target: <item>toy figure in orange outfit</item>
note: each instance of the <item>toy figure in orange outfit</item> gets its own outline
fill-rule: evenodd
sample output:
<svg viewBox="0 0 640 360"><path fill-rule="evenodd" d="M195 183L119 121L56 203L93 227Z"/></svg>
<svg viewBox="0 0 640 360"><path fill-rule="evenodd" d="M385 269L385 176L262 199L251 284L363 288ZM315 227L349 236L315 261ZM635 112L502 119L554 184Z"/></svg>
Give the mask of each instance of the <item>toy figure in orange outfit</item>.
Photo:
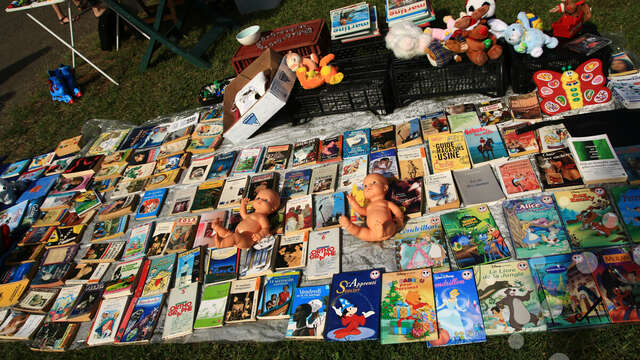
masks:
<svg viewBox="0 0 640 360"><path fill-rule="evenodd" d="M320 59L314 52L308 57L301 58L297 53L288 53L285 57L287 65L290 69L296 72L296 75L301 85L305 89L314 89L326 83L331 85L335 85L339 83L343 80L344 76L335 66L329 64L335 57L333 54L329 54Z"/></svg>
<svg viewBox="0 0 640 360"><path fill-rule="evenodd" d="M348 195L348 200L350 205L359 215L366 216L366 227L359 226L352 223L349 218L345 216L341 216L339 222L342 227L348 232L354 236L364 241L378 242L390 239L394 235L401 229L404 224L404 214L400 207L393 203L385 199L389 186L388 180L384 176L377 174L370 174L365 177L363 184L364 192L364 196L368 203L366 208L359 205L352 195Z"/></svg>
<svg viewBox="0 0 640 360"><path fill-rule="evenodd" d="M251 202L247 198L242 199L240 213L242 219L238 224L234 232L222 227L219 220L212 225L216 233L214 240L216 247L221 248L225 247L236 246L241 249L248 249L263 238L271 234L270 222L267 216L278 210L280 203L280 197L278 193L271 189L262 189L257 192L255 199L250 203L255 210L252 214L247 214L247 205Z"/></svg>

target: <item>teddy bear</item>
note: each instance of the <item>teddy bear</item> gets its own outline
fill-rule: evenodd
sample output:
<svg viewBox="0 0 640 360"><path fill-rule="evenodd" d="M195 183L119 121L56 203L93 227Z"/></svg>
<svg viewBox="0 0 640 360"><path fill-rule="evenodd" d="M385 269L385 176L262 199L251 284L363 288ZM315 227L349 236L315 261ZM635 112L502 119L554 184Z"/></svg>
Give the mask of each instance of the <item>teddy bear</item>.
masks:
<svg viewBox="0 0 640 360"><path fill-rule="evenodd" d="M520 21L510 25L509 25L502 31L497 30L497 36L504 38L507 43L513 46L516 52L522 53L526 53L536 58L541 56L543 53L543 46L552 49L558 45L558 41L555 37L551 37L539 30L531 27L526 12L520 12L516 18Z"/></svg>
<svg viewBox="0 0 640 360"><path fill-rule="evenodd" d="M432 41L432 34L423 31L416 25L409 21L404 21L390 27L389 31L385 38L386 47L393 52L396 57L400 59L410 59L414 57L426 55L424 50L428 48Z"/></svg>

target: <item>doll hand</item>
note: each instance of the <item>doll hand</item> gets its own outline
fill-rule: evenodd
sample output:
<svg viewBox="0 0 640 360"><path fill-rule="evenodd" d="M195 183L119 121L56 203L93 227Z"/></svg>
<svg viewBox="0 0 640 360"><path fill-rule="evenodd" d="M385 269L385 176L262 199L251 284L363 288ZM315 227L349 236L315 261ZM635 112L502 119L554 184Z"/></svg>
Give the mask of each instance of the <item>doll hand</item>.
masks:
<svg viewBox="0 0 640 360"><path fill-rule="evenodd" d="M250 200L247 198L242 198L241 202L241 206L245 207L249 204Z"/></svg>
<svg viewBox="0 0 640 360"><path fill-rule="evenodd" d="M259 233L255 233L251 235L252 240L255 242L259 242L262 238L262 237Z"/></svg>

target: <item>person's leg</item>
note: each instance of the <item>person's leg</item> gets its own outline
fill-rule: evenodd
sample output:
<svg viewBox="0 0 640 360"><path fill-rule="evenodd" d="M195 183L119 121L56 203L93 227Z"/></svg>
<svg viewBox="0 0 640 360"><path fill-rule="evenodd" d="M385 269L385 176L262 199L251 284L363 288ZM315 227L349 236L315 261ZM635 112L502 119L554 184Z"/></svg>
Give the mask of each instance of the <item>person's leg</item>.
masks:
<svg viewBox="0 0 640 360"><path fill-rule="evenodd" d="M69 23L69 20L67 16L63 14L58 5L59 4L53 4L51 6L56 14L57 17L60 24L65 24Z"/></svg>

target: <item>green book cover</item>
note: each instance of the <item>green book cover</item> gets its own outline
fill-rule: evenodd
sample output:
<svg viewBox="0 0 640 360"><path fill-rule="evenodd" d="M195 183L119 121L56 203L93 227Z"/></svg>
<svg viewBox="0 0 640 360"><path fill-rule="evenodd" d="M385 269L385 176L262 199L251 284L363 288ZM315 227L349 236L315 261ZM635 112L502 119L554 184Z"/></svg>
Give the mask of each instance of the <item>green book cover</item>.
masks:
<svg viewBox="0 0 640 360"><path fill-rule="evenodd" d="M230 282L212 284L204 287L202 294L201 300L196 319L194 325L194 329L208 328L222 326L225 311L225 307L231 284Z"/></svg>
<svg viewBox="0 0 640 360"><path fill-rule="evenodd" d="M616 204L630 238L635 243L640 243L640 186L627 186L619 186L611 188L610 191Z"/></svg>

